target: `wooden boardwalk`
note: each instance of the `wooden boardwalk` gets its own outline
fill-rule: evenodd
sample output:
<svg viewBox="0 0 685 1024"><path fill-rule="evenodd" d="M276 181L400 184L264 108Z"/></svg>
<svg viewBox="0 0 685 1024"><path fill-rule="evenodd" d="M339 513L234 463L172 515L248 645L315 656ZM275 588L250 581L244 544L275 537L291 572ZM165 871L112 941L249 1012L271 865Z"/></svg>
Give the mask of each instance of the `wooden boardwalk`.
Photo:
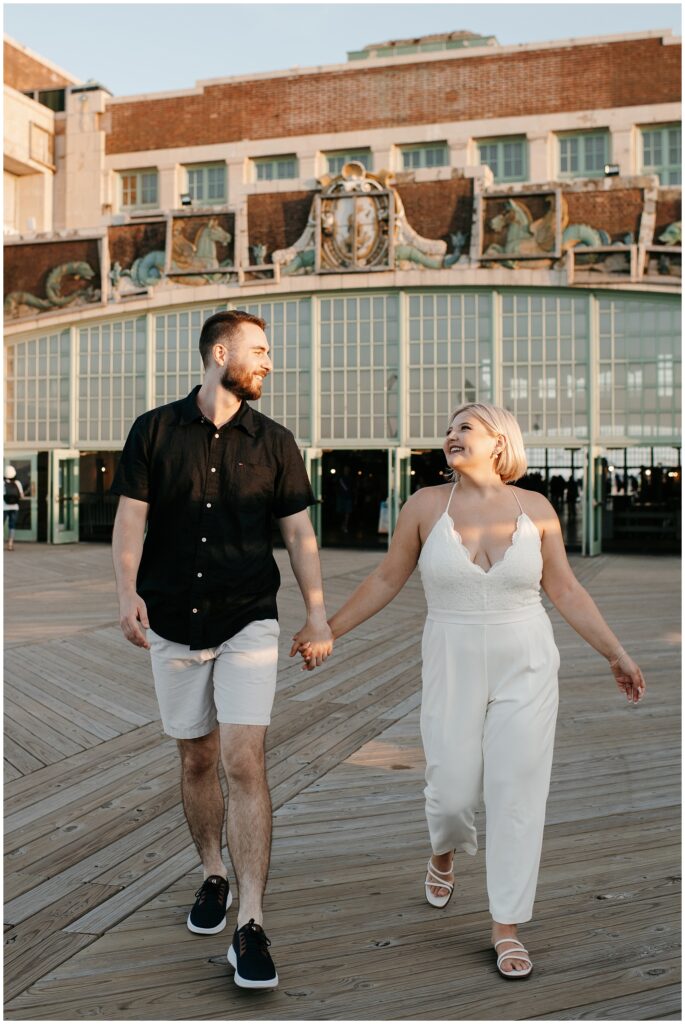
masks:
<svg viewBox="0 0 685 1024"><path fill-rule="evenodd" d="M677 559L609 556L573 560L573 566L645 673L649 695L639 709L626 706L600 658L552 611L561 656L561 701L548 820L534 921L521 928L537 970L527 985L510 986L496 975L490 949L483 855L458 858L456 895L443 913L424 903L422 881L428 847L421 795L423 762L418 736L420 685L419 642L425 602L415 576L392 606L341 642L325 668L304 674L285 655L303 607L282 551L282 666L269 742L269 771L275 808L273 857L265 918L282 984L276 993L246 993L236 988L224 956L236 917L219 937L189 934L184 920L201 876L180 807L176 745L160 733L147 654L127 644L118 630L108 547L25 545L6 557L5 1015L9 1019L285 1019L461 1019L680 1019L679 813L680 585ZM327 604L333 611L378 559L377 553L323 551Z"/></svg>

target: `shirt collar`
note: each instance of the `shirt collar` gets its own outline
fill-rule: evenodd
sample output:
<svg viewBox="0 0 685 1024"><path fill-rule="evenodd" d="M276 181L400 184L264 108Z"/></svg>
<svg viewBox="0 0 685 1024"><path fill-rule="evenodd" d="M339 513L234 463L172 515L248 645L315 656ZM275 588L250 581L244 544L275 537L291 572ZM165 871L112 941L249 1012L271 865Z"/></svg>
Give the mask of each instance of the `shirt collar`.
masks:
<svg viewBox="0 0 685 1024"><path fill-rule="evenodd" d="M239 427L251 437L255 437L258 431L258 425L255 411L243 400L238 411L233 418L229 421L231 426ZM203 418L197 402L197 396L201 386L197 385L181 402L180 415L180 424L185 425Z"/></svg>

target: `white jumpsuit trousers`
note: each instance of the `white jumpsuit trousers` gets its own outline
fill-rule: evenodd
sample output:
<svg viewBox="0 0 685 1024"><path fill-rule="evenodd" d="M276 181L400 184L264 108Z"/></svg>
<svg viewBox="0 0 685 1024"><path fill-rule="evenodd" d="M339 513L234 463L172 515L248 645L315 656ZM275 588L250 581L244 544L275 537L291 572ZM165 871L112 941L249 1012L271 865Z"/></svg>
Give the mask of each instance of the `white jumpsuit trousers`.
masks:
<svg viewBox="0 0 685 1024"><path fill-rule="evenodd" d="M426 759L426 813L433 852L440 855L454 849L476 854L475 811L483 795L486 812L486 869L490 914L498 923L517 924L530 920L535 896L552 760L557 709L559 656L550 621L539 598L542 563L539 531L522 509L508 550L487 572L471 561L449 514L449 506L426 540L419 563L429 608L423 638L423 687L421 729Z"/></svg>

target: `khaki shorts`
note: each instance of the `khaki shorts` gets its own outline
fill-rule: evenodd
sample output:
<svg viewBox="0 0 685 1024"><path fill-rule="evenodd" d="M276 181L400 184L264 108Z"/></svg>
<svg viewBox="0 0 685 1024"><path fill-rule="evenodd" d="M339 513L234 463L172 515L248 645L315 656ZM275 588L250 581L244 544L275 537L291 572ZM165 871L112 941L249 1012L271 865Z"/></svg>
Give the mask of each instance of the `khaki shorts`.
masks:
<svg viewBox="0 0 685 1024"><path fill-rule="evenodd" d="M155 688L165 733L178 739L194 739L211 733L218 723L231 724L269 725L276 686L278 651L279 625L276 618L252 621L238 633L217 647L198 650L163 639L151 629L147 630Z"/></svg>

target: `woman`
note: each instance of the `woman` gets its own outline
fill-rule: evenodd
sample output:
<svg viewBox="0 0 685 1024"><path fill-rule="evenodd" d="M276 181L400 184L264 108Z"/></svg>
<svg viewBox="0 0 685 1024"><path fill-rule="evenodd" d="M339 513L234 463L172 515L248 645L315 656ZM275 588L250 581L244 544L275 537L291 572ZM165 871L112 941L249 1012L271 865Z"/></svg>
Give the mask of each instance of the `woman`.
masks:
<svg viewBox="0 0 685 1024"><path fill-rule="evenodd" d="M4 474L4 491L3 518L8 526L8 540L7 551L14 551L16 524L21 500L24 496L23 487L17 478L16 469L13 465L7 465Z"/></svg>
<svg viewBox="0 0 685 1024"><path fill-rule="evenodd" d="M432 906L445 907L454 888L453 851L477 853L474 815L482 790L486 809L486 867L493 943L501 976L521 980L532 973L532 960L517 937L517 926L531 919L539 865L557 711L559 658L550 621L541 602L540 583L555 607L578 634L607 659L619 688L633 704L642 698L646 686L640 669L622 648L593 601L574 576L567 559L558 517L545 496L508 485L526 472L522 433L512 414L498 407L471 403L455 410L442 448L455 481L417 491L402 509L388 555L329 622L336 639L377 613L396 596L418 563L427 599L428 615L423 636L423 687L421 729L426 759L426 810L432 849L425 885L426 898ZM294 637L293 653L299 649L309 667L320 662L304 631Z"/></svg>

